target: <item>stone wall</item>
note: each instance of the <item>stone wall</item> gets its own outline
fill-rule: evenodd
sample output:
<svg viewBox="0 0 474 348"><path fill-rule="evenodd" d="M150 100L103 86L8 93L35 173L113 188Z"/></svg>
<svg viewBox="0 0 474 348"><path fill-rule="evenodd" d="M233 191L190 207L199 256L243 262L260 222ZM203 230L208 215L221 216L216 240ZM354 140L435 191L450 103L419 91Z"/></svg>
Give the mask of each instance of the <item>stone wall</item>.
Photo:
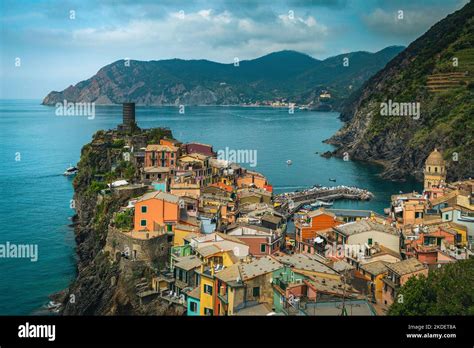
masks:
<svg viewBox="0 0 474 348"><path fill-rule="evenodd" d="M109 227L106 243L104 250L109 252L110 257L114 259L118 258L122 252L128 251L129 257L132 260L138 260L146 262L149 265L158 269L162 269L168 264L170 257L170 249L172 245L172 237L167 234L160 235L160 236L148 239L138 239L130 237L114 227L110 226Z"/></svg>

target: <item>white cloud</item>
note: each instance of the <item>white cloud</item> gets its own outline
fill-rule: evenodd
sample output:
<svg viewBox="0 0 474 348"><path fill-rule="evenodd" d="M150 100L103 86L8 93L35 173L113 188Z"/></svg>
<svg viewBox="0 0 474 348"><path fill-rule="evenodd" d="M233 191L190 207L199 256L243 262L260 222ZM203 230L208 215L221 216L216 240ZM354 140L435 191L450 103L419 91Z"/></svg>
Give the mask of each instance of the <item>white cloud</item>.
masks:
<svg viewBox="0 0 474 348"><path fill-rule="evenodd" d="M193 57L199 56L204 58L227 62L231 62L236 55L244 59L253 58L276 50L291 49L302 51L311 54L317 54L323 52L324 42L328 35L328 28L320 23L312 16L291 18L287 15L275 16L272 21L261 23L251 18L238 18L228 11L217 12L211 9L205 9L188 13L176 12L170 12L164 18L132 20L125 26L89 28L78 29L72 32L73 44L87 48L107 47L111 51L126 48L132 52L134 47L140 47L140 52L144 52L143 47L149 46L148 50L157 53L148 57L157 59L174 57L185 58L192 52ZM131 53L126 56L134 58Z"/></svg>
<svg viewBox="0 0 474 348"><path fill-rule="evenodd" d="M410 8L395 10L384 10L377 8L368 15L364 16L363 19L367 26L376 33L383 35L395 37L404 37L413 39L419 36L428 30L433 23L435 23L445 16L444 14L434 9L428 9ZM399 18L399 11L402 11L402 18Z"/></svg>

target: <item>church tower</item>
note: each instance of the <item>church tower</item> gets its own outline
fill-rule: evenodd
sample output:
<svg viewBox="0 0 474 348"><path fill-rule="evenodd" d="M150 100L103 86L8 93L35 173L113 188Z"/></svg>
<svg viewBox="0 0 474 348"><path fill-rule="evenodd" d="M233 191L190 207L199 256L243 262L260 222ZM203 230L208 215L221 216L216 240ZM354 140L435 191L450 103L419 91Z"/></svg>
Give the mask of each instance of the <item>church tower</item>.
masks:
<svg viewBox="0 0 474 348"><path fill-rule="evenodd" d="M441 152L440 152L435 148L433 152L429 155L425 162L424 175L424 190L427 191L434 187L438 187L446 183L446 165Z"/></svg>

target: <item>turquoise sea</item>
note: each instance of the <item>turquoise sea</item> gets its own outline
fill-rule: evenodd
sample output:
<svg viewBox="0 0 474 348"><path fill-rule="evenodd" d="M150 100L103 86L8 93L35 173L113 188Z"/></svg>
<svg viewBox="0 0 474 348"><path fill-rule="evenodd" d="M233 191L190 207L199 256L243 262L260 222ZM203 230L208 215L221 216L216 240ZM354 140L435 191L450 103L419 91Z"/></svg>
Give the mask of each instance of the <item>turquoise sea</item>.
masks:
<svg viewBox="0 0 474 348"><path fill-rule="evenodd" d="M28 259L0 258L0 315L17 315L37 313L38 309L48 302L48 295L66 287L75 276L75 243L72 229L68 227L74 211L69 207L73 192L71 179L61 175L70 164L75 164L79 159L81 147L89 141L96 130L114 128L121 120L121 106L97 107L95 119L76 116L56 116L54 107L41 106L41 100L0 100L0 236L0 243L38 244L38 262L32 262ZM314 153L330 150L331 146L321 142L336 132L341 126L337 113L312 112L295 110L295 114L289 114L287 109L236 107L187 107L184 114L180 114L177 107L137 107L137 123L143 128L164 126L170 128L179 140L213 144L215 149L257 150L257 166L251 169L262 172L274 186L276 192L290 191L318 184L330 186L334 184L353 185L370 190L375 194L375 199L369 202L336 202L335 207L371 209L383 214L383 208L388 206L390 195L402 191L421 190L421 185L410 180L404 183L387 182L376 176L380 171L379 167L334 158L326 159ZM328 178L337 178L337 183L329 182ZM291 166L286 164L287 159L293 161Z"/></svg>

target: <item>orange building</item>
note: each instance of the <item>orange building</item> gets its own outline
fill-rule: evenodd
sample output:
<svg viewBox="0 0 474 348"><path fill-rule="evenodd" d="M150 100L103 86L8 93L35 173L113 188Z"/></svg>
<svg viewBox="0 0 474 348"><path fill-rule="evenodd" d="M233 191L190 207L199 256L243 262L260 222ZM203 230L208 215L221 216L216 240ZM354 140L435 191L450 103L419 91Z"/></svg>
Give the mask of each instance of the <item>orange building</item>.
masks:
<svg viewBox="0 0 474 348"><path fill-rule="evenodd" d="M178 223L179 217L179 198L173 195L159 191L155 191L144 195L135 203L134 228L135 231L160 231L164 230L168 231L172 231L174 226Z"/></svg>
<svg viewBox="0 0 474 348"><path fill-rule="evenodd" d="M147 145L145 152L145 167L166 167L175 168L177 165L177 160L179 156L179 148L171 145Z"/></svg>
<svg viewBox="0 0 474 348"><path fill-rule="evenodd" d="M302 243L308 240L313 239L317 237L317 232L329 229L342 223L336 219L336 215L332 213L327 211L323 208L307 213L306 219L302 219L295 221L296 235L296 248L301 251L303 251L303 247Z"/></svg>
<svg viewBox="0 0 474 348"><path fill-rule="evenodd" d="M237 187L241 188L248 187L257 187L263 189L264 189L270 192L272 191L272 187L268 184L267 179L261 174L256 172L248 171L247 172L237 178L236 181Z"/></svg>

